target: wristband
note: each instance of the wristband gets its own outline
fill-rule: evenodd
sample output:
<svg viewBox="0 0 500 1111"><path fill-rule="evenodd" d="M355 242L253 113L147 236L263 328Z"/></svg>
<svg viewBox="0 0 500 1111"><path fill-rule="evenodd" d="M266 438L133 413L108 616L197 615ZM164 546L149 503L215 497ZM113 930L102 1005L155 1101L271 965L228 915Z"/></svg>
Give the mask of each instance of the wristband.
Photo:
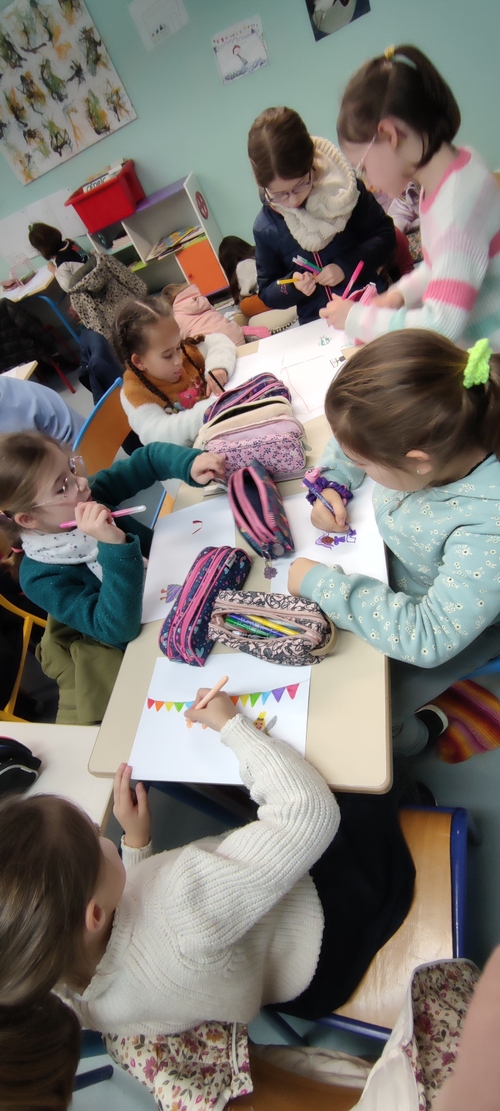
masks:
<svg viewBox="0 0 500 1111"><path fill-rule="evenodd" d="M305 477L308 481L308 491L306 498L311 505L314 505L319 495L326 489L333 489L339 494L345 504L353 499L353 493L344 485L327 479L319 473L316 468L306 473Z"/></svg>

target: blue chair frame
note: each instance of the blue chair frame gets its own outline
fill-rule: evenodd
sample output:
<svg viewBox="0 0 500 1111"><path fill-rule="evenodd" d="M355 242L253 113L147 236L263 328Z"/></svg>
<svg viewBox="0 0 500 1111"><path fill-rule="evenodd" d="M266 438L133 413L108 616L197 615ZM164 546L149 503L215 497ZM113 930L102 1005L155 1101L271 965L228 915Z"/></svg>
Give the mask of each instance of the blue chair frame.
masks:
<svg viewBox="0 0 500 1111"><path fill-rule="evenodd" d="M429 807L413 806L404 809L451 814L450 845L453 957L458 958L465 956L465 928L467 881L467 850L468 816L465 808L443 807ZM317 1024L346 1032L371 1038L386 1043L391 1033L391 1029L343 1016L333 1014L317 1020ZM283 1035L289 1044L307 1044L307 1037L301 1037L282 1014L266 1007L266 1017L277 1032Z"/></svg>

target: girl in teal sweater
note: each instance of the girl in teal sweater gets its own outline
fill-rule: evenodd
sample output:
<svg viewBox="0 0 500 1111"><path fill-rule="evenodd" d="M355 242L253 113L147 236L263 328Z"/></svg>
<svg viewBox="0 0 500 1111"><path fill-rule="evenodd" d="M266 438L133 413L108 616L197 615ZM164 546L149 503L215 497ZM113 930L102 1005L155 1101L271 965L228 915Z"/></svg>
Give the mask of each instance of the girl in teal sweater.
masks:
<svg viewBox="0 0 500 1111"><path fill-rule="evenodd" d="M140 632L144 575L144 557L149 554L152 531L133 518L123 517L116 524L110 513L119 503L160 480L176 477L196 486L224 476L224 457L164 443L153 443L134 452L132 456L87 479L81 457L69 457L66 446L41 433L27 432L0 435L0 533L12 544L22 546L20 584L25 594L59 623L100 644L123 650ZM77 528L61 530L61 523L76 519Z"/></svg>
<svg viewBox="0 0 500 1111"><path fill-rule="evenodd" d="M376 482L373 501L377 524L389 553L389 586L363 574L345 574L340 566L327 567L303 558L292 563L289 582L290 593L314 599L340 628L349 629L391 658L393 737L396 750L412 755L446 728L447 721L442 711L426 705L451 685L500 653L500 359L482 339L468 352L458 349L447 339L422 329L406 329L377 339L354 354L328 388L325 410L335 438L330 439L320 465L326 485L321 495L331 504L331 512L317 500L311 518L314 526L331 532L346 530L348 497L344 486L355 491L366 474Z"/></svg>

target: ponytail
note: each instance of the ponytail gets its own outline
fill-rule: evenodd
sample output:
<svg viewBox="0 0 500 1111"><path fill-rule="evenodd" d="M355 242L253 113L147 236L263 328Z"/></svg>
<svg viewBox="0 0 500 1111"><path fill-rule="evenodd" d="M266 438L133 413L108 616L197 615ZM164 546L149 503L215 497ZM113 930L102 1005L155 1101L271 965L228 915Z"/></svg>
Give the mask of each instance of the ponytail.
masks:
<svg viewBox="0 0 500 1111"><path fill-rule="evenodd" d="M360 144L369 142L376 133L379 122L386 117L394 117L403 121L422 138L423 152L419 167L426 165L444 143L452 143L460 126L461 120L459 108L451 90L429 59L417 48L410 44L389 48L385 53L364 64L350 79L343 95L337 126L340 141Z"/></svg>

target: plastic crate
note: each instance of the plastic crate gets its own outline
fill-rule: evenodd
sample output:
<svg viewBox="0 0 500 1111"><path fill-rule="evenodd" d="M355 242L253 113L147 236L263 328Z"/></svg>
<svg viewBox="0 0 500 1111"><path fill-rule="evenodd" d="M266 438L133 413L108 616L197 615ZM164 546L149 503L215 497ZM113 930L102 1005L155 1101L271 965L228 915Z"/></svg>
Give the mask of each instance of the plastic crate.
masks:
<svg viewBox="0 0 500 1111"><path fill-rule="evenodd" d="M65 203L74 207L89 232L93 233L98 231L112 223L122 220L134 212L139 201L145 198L145 194L136 174L133 160L128 160L117 175L84 193L81 187L70 196Z"/></svg>

